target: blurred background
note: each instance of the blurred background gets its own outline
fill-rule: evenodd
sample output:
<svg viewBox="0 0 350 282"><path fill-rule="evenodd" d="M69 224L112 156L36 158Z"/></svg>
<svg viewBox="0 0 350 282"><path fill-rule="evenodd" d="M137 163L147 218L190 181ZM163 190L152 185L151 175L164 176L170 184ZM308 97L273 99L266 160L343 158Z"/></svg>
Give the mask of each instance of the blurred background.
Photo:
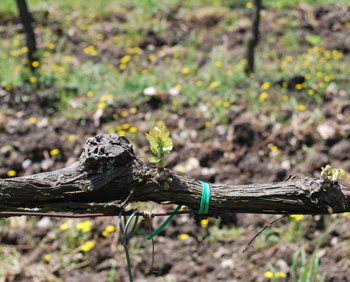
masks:
<svg viewBox="0 0 350 282"><path fill-rule="evenodd" d="M115 132L128 138L134 146L136 155L146 163L151 154L145 135L153 126L165 123L169 129L174 143L174 151L164 159L166 167L209 183L243 184L282 181L291 174L320 177L321 166L329 165L343 170L343 183L350 183L350 2L329 0L258 1L154 0L149 1L79 0L0 0L0 178L29 175L62 168L78 160L86 139L97 134ZM144 239L148 234L148 222L141 223L130 246L134 281L298 281L348 281L350 227L346 227L348 215L305 217L298 215L285 219L264 231L243 255L243 248L261 228L277 216L236 214L222 218L197 221L190 216L176 216L168 227L155 238L155 265L158 275L151 272L151 244ZM114 219L67 220L21 217L0 221L0 281L128 281L125 258ZM151 203L135 203L131 208L159 210L171 210L172 206L156 206ZM153 229L157 228L164 219L153 219Z"/></svg>

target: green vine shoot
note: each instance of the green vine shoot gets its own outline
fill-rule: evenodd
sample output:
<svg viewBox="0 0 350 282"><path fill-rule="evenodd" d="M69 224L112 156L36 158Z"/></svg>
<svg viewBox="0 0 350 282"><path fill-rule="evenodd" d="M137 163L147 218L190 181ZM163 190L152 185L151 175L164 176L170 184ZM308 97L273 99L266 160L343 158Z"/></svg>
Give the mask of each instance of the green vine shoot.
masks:
<svg viewBox="0 0 350 282"><path fill-rule="evenodd" d="M170 133L166 126L163 124L164 125L157 126L154 128L150 130L149 134L146 133L146 136L150 143L151 148L152 152L157 156L149 159L149 161L153 163L157 163L157 166L159 171L164 169L164 164L163 160L164 156L170 153L173 147L173 143L171 137L170 138Z"/></svg>

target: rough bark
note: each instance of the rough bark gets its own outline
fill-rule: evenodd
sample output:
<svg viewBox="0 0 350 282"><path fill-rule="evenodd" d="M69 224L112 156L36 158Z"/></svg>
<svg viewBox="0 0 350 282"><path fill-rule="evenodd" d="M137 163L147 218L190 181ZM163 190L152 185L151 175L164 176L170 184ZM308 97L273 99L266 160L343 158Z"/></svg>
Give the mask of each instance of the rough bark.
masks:
<svg viewBox="0 0 350 282"><path fill-rule="evenodd" d="M0 216L8 212L36 212L45 213L54 212L70 214L100 213L107 214L112 213L116 214L131 202L152 201L158 203L172 203L180 205L185 205L194 210L198 210L200 205L202 192L202 184L198 181L164 169L165 177L160 177L156 167L147 166L134 155L133 147L125 137L113 133L108 135L98 135L87 140L79 161L68 167L60 170L23 177L4 179L0 180ZM336 183L332 184L326 183L318 179L292 177L286 181L277 183L242 185L235 186L215 184L211 185L211 196L208 216L215 216L230 212L250 213L299 214L321 214L346 212L350 210L349 200L350 194L349 186ZM165 190L163 186L166 176L173 179L169 190Z"/></svg>
<svg viewBox="0 0 350 282"><path fill-rule="evenodd" d="M261 0L253 0L253 5L252 9L251 22L252 22L251 29L249 36L247 40L246 49L246 58L247 62L245 68L245 73L250 74L250 73L254 73L254 50L258 43L259 37L259 28L260 16L261 4Z"/></svg>
<svg viewBox="0 0 350 282"><path fill-rule="evenodd" d="M26 42L28 49L27 55L28 59L28 65L29 63L33 71L34 67L32 66L32 62L36 60L37 60L35 54L37 50L35 36L33 26L34 21L30 14L26 3L25 0L16 0L19 11L20 16L26 36Z"/></svg>

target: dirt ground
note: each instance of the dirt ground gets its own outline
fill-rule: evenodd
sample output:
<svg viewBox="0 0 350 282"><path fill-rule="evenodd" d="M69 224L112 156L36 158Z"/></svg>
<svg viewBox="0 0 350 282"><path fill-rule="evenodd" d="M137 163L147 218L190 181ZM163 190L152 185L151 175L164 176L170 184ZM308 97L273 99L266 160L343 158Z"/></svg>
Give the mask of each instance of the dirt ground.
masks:
<svg viewBox="0 0 350 282"><path fill-rule="evenodd" d="M309 112L296 114L289 110L279 113L288 121L284 123L277 122L269 113L249 112L244 105L238 104L229 111L227 124L207 127L200 112L187 107L171 114L167 110L171 102L165 95L156 103L151 100L139 106L136 114L114 120L110 113L132 108L132 104L108 106L97 125L93 117L77 120L62 118L51 118L55 105L54 100L44 96L28 95L28 100L25 104L21 102L22 93L14 88L10 91L0 90L0 158L0 178L7 178L8 170L15 170L19 176L58 169L70 164L78 159L85 141L88 137L106 132L106 128L128 123L138 127L138 134L128 137L134 145L136 155L146 162L150 154L144 133L153 126L146 115L151 112L154 119L164 121L171 133L174 143L174 150L165 160L166 168L178 170L197 179L211 183L243 184L281 181L291 174L306 175L320 177L320 167L328 164L345 170L344 183L350 183L346 177L350 172L350 102L343 91L327 94L323 103ZM218 219L210 219L207 226L203 227L189 215L176 216L166 228L155 239L154 274L151 269L152 255L152 245L145 238L148 234L148 222L141 222L136 234L130 241L132 271L135 282L158 281L271 281L263 275L272 264L276 270L287 274L279 281L291 281L293 255L298 248L296 229L290 230L291 220L286 217L258 237L244 254L243 249L258 231L278 216L247 214L237 214ZM6 277L0 277L0 281L110 281L111 269L115 268L116 273L114 281L128 281L124 250L120 244L118 234L105 238L100 234L108 224L116 224L115 219L107 218L92 219L92 231L97 244L83 259L89 263L75 269L68 266L57 267L60 250L65 247L50 239L39 245L53 226L57 227L64 221L51 219L44 224L38 224L44 219L40 218L21 223L19 218L12 225L21 227L9 230L0 225L1 256L11 255L17 248L17 264ZM311 242L305 246L306 256L310 259L318 241L330 225L335 222L334 228L321 245L318 255L320 262L318 281L324 276L326 281L350 281L350 247L350 227L347 216L341 215L313 217L309 216L303 219L301 244ZM341 33L327 33L329 26L319 27L331 44L341 43ZM153 231L160 225L164 218L155 218L152 223ZM171 210L172 206L154 207L154 211ZM52 255L50 262L44 262L42 258L45 253ZM59 149L59 155L53 157L48 153L55 148ZM186 240L177 239L179 234L189 234ZM27 120L31 117L36 117L38 123L32 124ZM285 233L292 233L291 238L286 239ZM339 47L345 53L350 50ZM77 262L83 258L74 258ZM277 150L270 149L277 145Z"/></svg>

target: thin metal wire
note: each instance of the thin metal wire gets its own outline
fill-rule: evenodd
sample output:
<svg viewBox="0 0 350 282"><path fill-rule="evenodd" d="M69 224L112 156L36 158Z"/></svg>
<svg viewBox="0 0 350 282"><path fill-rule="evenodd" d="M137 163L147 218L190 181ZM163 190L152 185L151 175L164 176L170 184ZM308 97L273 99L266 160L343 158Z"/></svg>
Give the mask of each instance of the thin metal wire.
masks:
<svg viewBox="0 0 350 282"><path fill-rule="evenodd" d="M132 213L128 221L127 218L124 214L124 227L123 229L122 216L122 211L120 211L119 216L119 223L120 231L122 236L121 243L123 245L126 255L128 271L130 282L134 282L133 281L131 270L130 258L127 246L128 246L130 237L131 237L136 228L136 227L138 220L138 212L137 210ZM136 218L134 222L134 224L130 232L128 234L128 228L131 222L136 215Z"/></svg>
<svg viewBox="0 0 350 282"><path fill-rule="evenodd" d="M151 266L152 270L154 273L158 273L158 271L155 271L153 267L154 263L154 241L152 233L152 219L154 216L153 212L151 211L145 211L144 210L143 215L144 218L149 220L149 230L152 241L152 262Z"/></svg>

